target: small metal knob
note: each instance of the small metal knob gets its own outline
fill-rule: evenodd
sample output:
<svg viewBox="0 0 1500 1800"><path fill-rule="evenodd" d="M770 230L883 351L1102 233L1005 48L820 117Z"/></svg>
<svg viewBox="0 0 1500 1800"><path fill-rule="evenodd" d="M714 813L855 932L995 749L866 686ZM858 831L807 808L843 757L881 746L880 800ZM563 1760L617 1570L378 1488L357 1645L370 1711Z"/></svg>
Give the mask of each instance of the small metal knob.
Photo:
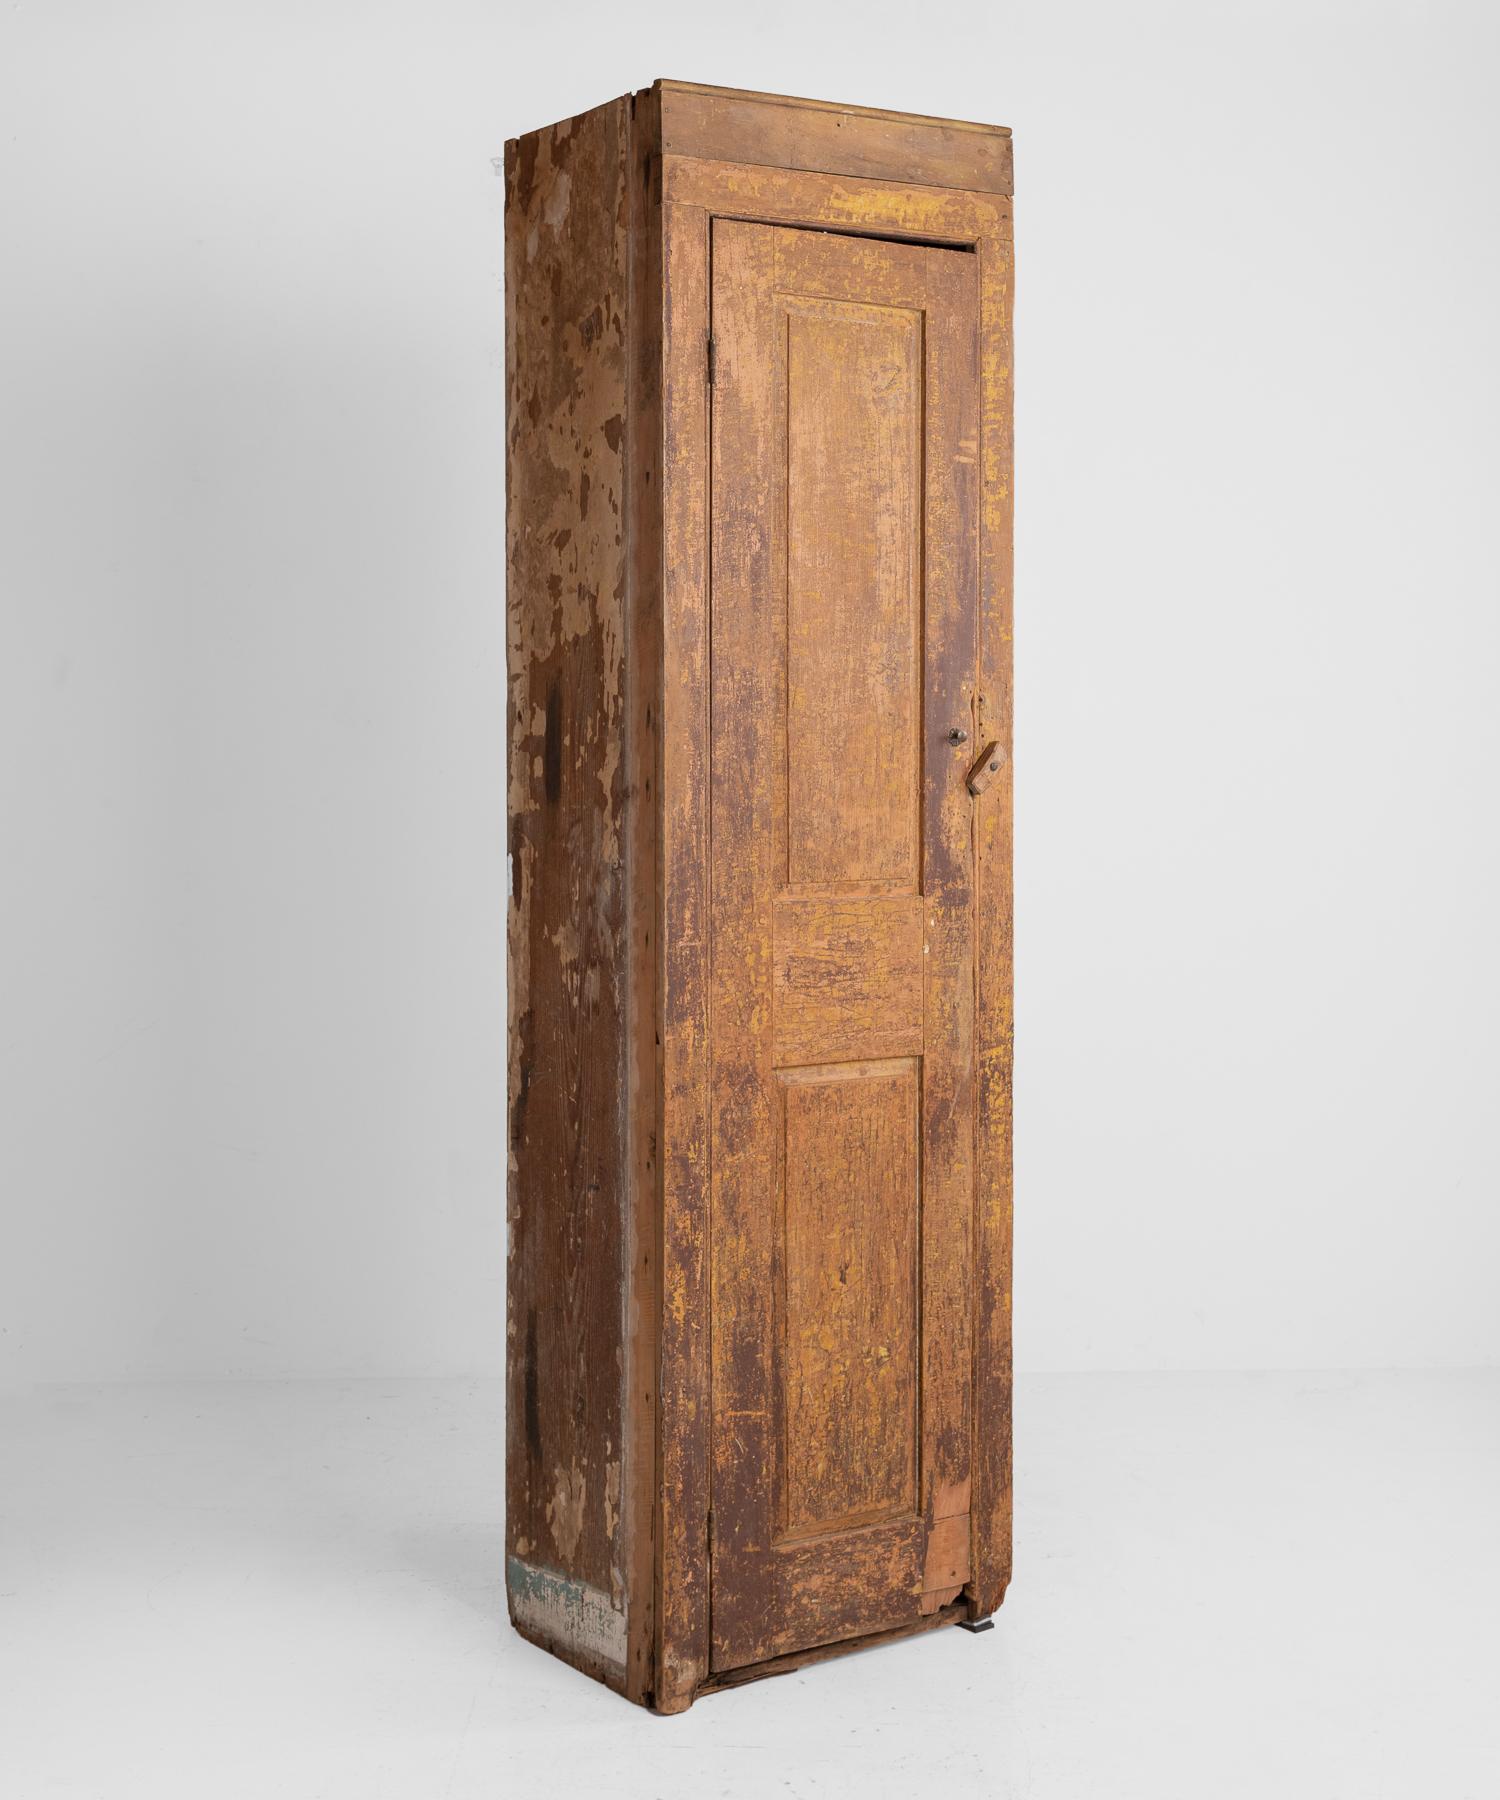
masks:
<svg viewBox="0 0 1500 1800"><path fill-rule="evenodd" d="M960 727L953 727L948 734L948 741L952 744L962 744L968 740L968 731Z"/></svg>

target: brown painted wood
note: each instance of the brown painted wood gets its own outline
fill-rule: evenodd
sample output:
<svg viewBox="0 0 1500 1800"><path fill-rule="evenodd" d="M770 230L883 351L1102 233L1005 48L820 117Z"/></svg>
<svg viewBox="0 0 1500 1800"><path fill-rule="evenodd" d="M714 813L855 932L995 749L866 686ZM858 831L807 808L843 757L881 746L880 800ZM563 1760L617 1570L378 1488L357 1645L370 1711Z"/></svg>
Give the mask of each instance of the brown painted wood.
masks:
<svg viewBox="0 0 1500 1800"><path fill-rule="evenodd" d="M966 782L969 792L975 796L982 794L989 786L1002 767L1005 759L1005 753L997 740L991 740L985 746L970 769Z"/></svg>
<svg viewBox="0 0 1500 1800"><path fill-rule="evenodd" d="M669 204L698 206L717 216L748 218L891 238L908 238L974 247L1008 228L1012 202L1002 197L890 182L831 178L800 171L664 156L662 193Z"/></svg>
<svg viewBox="0 0 1500 1800"><path fill-rule="evenodd" d="M977 1201L974 1272L976 1447L974 1500L974 1567L968 1592L973 1618L985 1618L1001 1605L1011 1576L1012 1538L1012 1089L1014 1054L1013 984L1012 761L1013 519L1012 356L1013 258L1008 219L1006 226L980 242L982 446L980 686L976 737L982 742L994 737L1006 753L1001 769L974 810L979 889L976 1031L978 1094L976 1128Z"/></svg>
<svg viewBox="0 0 1500 1800"><path fill-rule="evenodd" d="M977 797L963 786L976 744L1010 745L1010 218L1007 133L943 121L661 83L507 146L507 384L511 835L512 839L507 1584L516 1629L639 1702L677 1712L700 1693L994 1609L1010 1576L1010 762ZM721 253L736 235L771 252L790 385L780 445L741 443L760 475L723 507L722 440L739 374L714 311L761 308ZM729 609L709 552L725 531L774 544L782 606ZM723 956L720 898L749 879L745 957ZM782 686L720 654L767 632ZM780 455L795 504L761 511ZM961 749L929 729L956 706L970 735ZM780 774L728 752L770 738ZM724 1406L726 1382L760 1383L755 1407ZM770 822L767 836L735 835L735 810ZM755 1072L751 1087L721 1079L737 1055Z"/></svg>
<svg viewBox="0 0 1500 1800"><path fill-rule="evenodd" d="M629 102L617 101L508 146L506 161L509 795L512 896L509 933L510 1137L507 1353L507 1588L514 1621L605 1681L625 1687L628 1631L621 1585L625 1346L621 1299L627 1284L628 1155L621 1102L626 1086L627 894L622 876L627 797L620 748L624 734L625 448Z"/></svg>
<svg viewBox="0 0 1500 1800"><path fill-rule="evenodd" d="M764 1476L771 1478L770 1536L779 1543L862 1527L918 1510L919 1220L920 1063L912 1057L778 1070L772 1108L782 1151L777 1238L772 1252L771 1358L780 1360L780 1381L772 1370L771 1395L776 1451ZM840 1178L851 1167L861 1173L857 1182Z"/></svg>
<svg viewBox="0 0 1500 1800"><path fill-rule="evenodd" d="M831 1614L854 1636L919 1605L937 1494L969 1480L972 1341L967 1287L973 1214L974 877L966 756L949 741L950 726L972 727L977 682L977 262L964 252L725 220L713 231L712 636L712 1134L713 1428L712 1667L724 1670L825 1642ZM835 1001L826 1039L804 999L787 1042L777 1031L775 941L827 916L829 890L842 901L901 904L921 931L921 1006L867 979L856 942L819 964L782 955ZM850 1030L912 1032L914 1055L883 1061L849 1061Z"/></svg>
<svg viewBox="0 0 1500 1800"><path fill-rule="evenodd" d="M959 1623L967 1616L963 1605L946 1604L915 1619L859 1637L816 1646L810 1649L727 1671L712 1677L699 1689L700 1695L725 1692L750 1682L794 1672L832 1658L878 1648L947 1625Z"/></svg>
<svg viewBox="0 0 1500 1800"><path fill-rule="evenodd" d="M658 1010L662 593L660 510L662 418L662 258L659 106L649 91L633 101L629 151L629 249L626 507L626 720L623 753L626 783L627 1086L626 1119L631 1186L627 1201L628 1265L622 1530L626 1550L622 1568L628 1620L626 1695L636 1702L647 1702L655 1686L657 1521L657 1416L660 1289L659 1125L661 1094Z"/></svg>
<svg viewBox="0 0 1500 1800"><path fill-rule="evenodd" d="M849 1061L921 1054L923 1006L923 924L921 900L917 893L776 897L772 912L772 1021L776 1066L792 1066L830 1056Z"/></svg>
<svg viewBox="0 0 1500 1800"><path fill-rule="evenodd" d="M708 1117L709 627L707 542L709 393L707 379L709 215L699 208L665 205L663 528L664 627L661 784L662 842L659 999L662 1049L662 1304L660 1365L659 1614L656 1704L664 1712L685 1709L707 1675L709 1655L709 1470Z"/></svg>
<svg viewBox="0 0 1500 1800"><path fill-rule="evenodd" d="M1001 127L663 80L655 85L661 101L664 150L669 154L858 177L921 183L1002 194L1012 192L1011 134Z"/></svg>

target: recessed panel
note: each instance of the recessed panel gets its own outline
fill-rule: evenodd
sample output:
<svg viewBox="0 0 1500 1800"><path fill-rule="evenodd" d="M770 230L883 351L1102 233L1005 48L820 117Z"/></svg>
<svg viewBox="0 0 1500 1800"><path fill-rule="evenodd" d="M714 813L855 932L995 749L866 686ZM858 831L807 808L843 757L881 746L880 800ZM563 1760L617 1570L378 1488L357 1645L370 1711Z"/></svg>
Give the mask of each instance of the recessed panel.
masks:
<svg viewBox="0 0 1500 1800"><path fill-rule="evenodd" d="M780 1077L784 1121L783 1212L778 1396L781 1415L781 1535L794 1538L847 1529L916 1511L917 1458L917 1334L919 1171L919 1063L914 1059L790 1071Z"/></svg>
<svg viewBox="0 0 1500 1800"><path fill-rule="evenodd" d="M787 884L871 884L916 889L919 839L918 771L921 536L922 333L921 314L899 308L789 297L787 324L787 677L786 758Z"/></svg>

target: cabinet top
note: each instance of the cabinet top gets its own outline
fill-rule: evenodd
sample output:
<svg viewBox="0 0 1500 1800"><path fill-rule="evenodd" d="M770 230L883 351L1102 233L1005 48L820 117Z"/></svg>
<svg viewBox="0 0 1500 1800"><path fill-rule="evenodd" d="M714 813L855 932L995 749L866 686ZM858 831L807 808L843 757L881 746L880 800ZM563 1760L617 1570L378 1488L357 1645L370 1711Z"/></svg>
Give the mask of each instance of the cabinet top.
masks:
<svg viewBox="0 0 1500 1800"><path fill-rule="evenodd" d="M1013 192L1011 134L1008 127L672 80L661 79L619 103L647 116L663 156L765 166L1002 195Z"/></svg>
<svg viewBox="0 0 1500 1800"><path fill-rule="evenodd" d="M792 108L884 121L894 125L936 126L954 130L986 133L1008 138L1012 135L1010 128L1005 126L836 102L660 78L647 90L666 95L696 95L720 100L752 103L756 105Z"/></svg>
<svg viewBox="0 0 1500 1800"><path fill-rule="evenodd" d="M1008 128L829 102L659 79L649 91L660 105L662 153L719 161L749 163L1003 194L1012 192L1011 134Z"/></svg>

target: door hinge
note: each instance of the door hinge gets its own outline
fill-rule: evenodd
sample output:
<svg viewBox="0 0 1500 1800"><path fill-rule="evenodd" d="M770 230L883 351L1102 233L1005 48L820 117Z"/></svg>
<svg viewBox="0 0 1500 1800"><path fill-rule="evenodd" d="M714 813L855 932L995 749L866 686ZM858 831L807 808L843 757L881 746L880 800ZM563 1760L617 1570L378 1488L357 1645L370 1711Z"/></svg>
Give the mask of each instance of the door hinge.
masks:
<svg viewBox="0 0 1500 1800"><path fill-rule="evenodd" d="M716 345L714 337L710 334L707 339L707 381L709 385L714 385L716 372Z"/></svg>

